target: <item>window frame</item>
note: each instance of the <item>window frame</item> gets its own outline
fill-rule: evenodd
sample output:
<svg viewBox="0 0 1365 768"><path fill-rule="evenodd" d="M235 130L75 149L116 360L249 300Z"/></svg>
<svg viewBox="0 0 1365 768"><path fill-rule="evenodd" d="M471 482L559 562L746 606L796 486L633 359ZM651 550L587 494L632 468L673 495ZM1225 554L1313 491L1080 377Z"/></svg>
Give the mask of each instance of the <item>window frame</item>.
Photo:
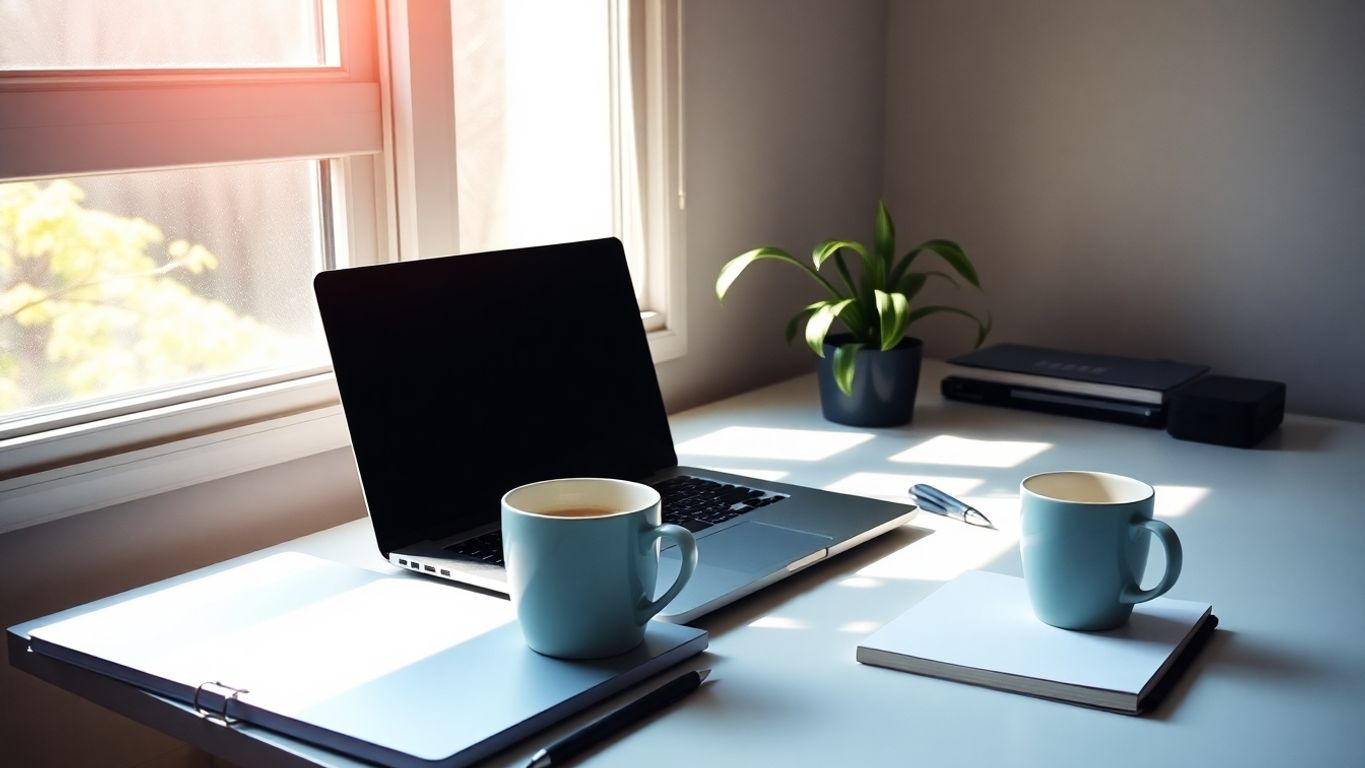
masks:
<svg viewBox="0 0 1365 768"><path fill-rule="evenodd" d="M327 194L340 215L328 234L355 263L378 262L384 226L380 204L384 197L379 7L373 0L340 0L339 64L332 66L289 68L3 71L0 79L0 180L9 181L288 159L309 159L326 163ZM334 382L327 369L314 366L175 387L156 394L82 406L14 422L0 429L0 533L69 515L348 445Z"/></svg>
<svg viewBox="0 0 1365 768"><path fill-rule="evenodd" d="M341 66L298 69L55 72L0 73L0 143L27 149L0 157L0 181L266 159L335 157L328 167L335 212L346 215L332 230L343 252L358 254L351 264L459 253L449 3L420 0L342 0ZM42 431L0 430L0 533L343 447L350 442L330 369L299 369L238 387L222 382L178 388L173 395L124 402L96 420L71 412ZM645 87L645 212L647 337L656 363L685 354L681 160L681 64L678 57L681 4L676 0L608 0L643 15ZM79 120L78 99L93 98L101 120ZM169 124L186 98L196 105L196 119ZM105 143L110 132L127 140L101 155L80 149ZM155 140L147 140L148 115L165 120ZM207 134L211 148L194 148Z"/></svg>

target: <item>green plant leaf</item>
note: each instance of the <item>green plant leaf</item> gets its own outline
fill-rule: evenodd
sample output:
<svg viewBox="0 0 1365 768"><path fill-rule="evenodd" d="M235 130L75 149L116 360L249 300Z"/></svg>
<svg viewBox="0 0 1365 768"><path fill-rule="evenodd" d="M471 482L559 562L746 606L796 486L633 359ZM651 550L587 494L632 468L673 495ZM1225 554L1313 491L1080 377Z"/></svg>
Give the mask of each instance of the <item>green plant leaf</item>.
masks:
<svg viewBox="0 0 1365 768"><path fill-rule="evenodd" d="M831 240L820 243L813 251L812 256L817 269L826 260L846 248L855 252L861 259L865 267L865 275L873 275L879 282L881 277L875 277L884 274L881 266L881 262L876 258L859 242L846 240ZM837 261L842 262L840 257Z"/></svg>
<svg viewBox="0 0 1365 768"><path fill-rule="evenodd" d="M909 273L900 278L894 287L906 296L908 300L912 300L919 292L923 288L927 281L927 275L924 273Z"/></svg>
<svg viewBox="0 0 1365 768"><path fill-rule="evenodd" d="M828 240L818 244L812 251L812 261L817 272L827 260L833 257L838 271L848 289L848 296L856 295L857 288L841 252L845 248L856 251L866 263L868 257L864 246L854 241Z"/></svg>
<svg viewBox="0 0 1365 768"><path fill-rule="evenodd" d="M880 333L880 349L884 352L895 347L902 338L907 321L908 299L903 293L889 293L879 290L875 293L879 317Z"/></svg>
<svg viewBox="0 0 1365 768"><path fill-rule="evenodd" d="M789 345L796 336L798 326L808 318L822 306L828 303L827 301L819 301L809 305L801 310L788 321L785 331L786 340Z"/></svg>
<svg viewBox="0 0 1365 768"><path fill-rule="evenodd" d="M985 340L993 326L993 319L990 313L987 312L985 323L978 322L978 334L975 343L975 347L979 348Z"/></svg>
<svg viewBox="0 0 1365 768"><path fill-rule="evenodd" d="M955 288L960 288L960 286L954 278L950 274L936 270L930 270L913 274L923 274L926 278L931 277L939 277L951 285Z"/></svg>
<svg viewBox="0 0 1365 768"><path fill-rule="evenodd" d="M839 251L846 248L855 251L860 257L866 261L868 257L866 249L862 244L855 241L841 240L828 240L820 243L812 250L812 260L816 269L820 268L824 262Z"/></svg>
<svg viewBox="0 0 1365 768"><path fill-rule="evenodd" d="M960 288L959 284L947 273L932 270L921 272L910 272L899 278L893 287L906 295L908 300L913 300L918 293L922 290L930 277L939 277L955 288Z"/></svg>
<svg viewBox="0 0 1365 768"><path fill-rule="evenodd" d="M883 267L883 275L890 271L894 257L894 251L895 235L894 224L883 201L879 201L878 208L874 224L874 250Z"/></svg>
<svg viewBox="0 0 1365 768"><path fill-rule="evenodd" d="M823 358L824 354L823 346L825 338L833 321L855 300L851 299L844 299L837 302L822 302L820 307L813 313L807 323L805 334L807 343L817 356Z"/></svg>
<svg viewBox="0 0 1365 768"><path fill-rule="evenodd" d="M833 257L840 272L849 289L846 295L856 299L856 306L843 318L856 337L875 342L878 332L872 312L875 306L874 290L883 286L885 271L883 262L868 251L860 242L843 240L828 240L817 245L812 254L813 261L818 265ZM864 267L856 284L843 259L841 252L845 248L854 251L861 259Z"/></svg>
<svg viewBox="0 0 1365 768"><path fill-rule="evenodd" d="M852 396L852 383L855 375L856 355L857 351L864 347L864 343L856 342L842 344L836 349L832 363L832 371L836 384L844 395Z"/></svg>
<svg viewBox="0 0 1365 768"><path fill-rule="evenodd" d="M723 301L725 294L736 279L750 264L760 260L778 260L792 264L809 275L819 283L830 293L832 298L841 298L840 294L828 281L809 266L782 250L769 247L763 247L748 251L732 259L723 266L716 282L715 288L718 301Z"/></svg>
<svg viewBox="0 0 1365 768"><path fill-rule="evenodd" d="M974 321L978 327L976 346L979 347L984 341L991 328L990 314L984 322L971 313L967 311L953 307L938 305L933 305L919 308L908 313L906 326L929 315L942 312L960 315L968 318Z"/></svg>
<svg viewBox="0 0 1365 768"><path fill-rule="evenodd" d="M978 289L981 287L978 275L972 263L963 250L960 245L950 240L934 239L922 243L916 250L928 250L936 254L941 258L969 283Z"/></svg>

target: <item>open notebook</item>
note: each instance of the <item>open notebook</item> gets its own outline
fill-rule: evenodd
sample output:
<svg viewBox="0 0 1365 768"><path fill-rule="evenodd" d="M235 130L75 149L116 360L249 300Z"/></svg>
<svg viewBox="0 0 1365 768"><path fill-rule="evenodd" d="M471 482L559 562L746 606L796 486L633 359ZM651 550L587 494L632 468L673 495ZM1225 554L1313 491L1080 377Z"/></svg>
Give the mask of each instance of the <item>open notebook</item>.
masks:
<svg viewBox="0 0 1365 768"><path fill-rule="evenodd" d="M139 589L110 605L31 630L31 648L37 652L110 676L191 705L217 720L241 720L380 764L402 768L469 765L705 649L705 631L652 621L643 645L621 657L581 662L552 659L527 649L508 601L459 590L404 574L390 576L297 553L282 553L202 576Z"/></svg>

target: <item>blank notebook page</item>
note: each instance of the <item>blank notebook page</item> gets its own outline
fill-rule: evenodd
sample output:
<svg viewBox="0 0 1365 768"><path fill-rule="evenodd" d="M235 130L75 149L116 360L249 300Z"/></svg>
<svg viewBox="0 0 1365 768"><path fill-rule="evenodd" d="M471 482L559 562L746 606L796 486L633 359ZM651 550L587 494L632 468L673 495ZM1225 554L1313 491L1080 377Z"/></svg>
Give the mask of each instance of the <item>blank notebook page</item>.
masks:
<svg viewBox="0 0 1365 768"><path fill-rule="evenodd" d="M1060 629L1041 622L1032 612L1023 578L978 571L970 571L953 580L862 641L861 647L956 665L1121 692L1139 693L1210 606L1206 603L1160 598L1137 606L1128 625L1104 632L1084 632Z"/></svg>

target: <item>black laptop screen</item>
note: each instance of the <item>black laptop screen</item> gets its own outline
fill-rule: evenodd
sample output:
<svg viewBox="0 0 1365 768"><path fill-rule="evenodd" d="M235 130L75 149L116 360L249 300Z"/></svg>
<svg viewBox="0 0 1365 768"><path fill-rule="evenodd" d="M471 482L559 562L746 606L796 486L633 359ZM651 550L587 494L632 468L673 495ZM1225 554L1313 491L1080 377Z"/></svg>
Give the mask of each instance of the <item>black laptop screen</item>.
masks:
<svg viewBox="0 0 1365 768"><path fill-rule="evenodd" d="M367 504L380 548L384 553L427 539L438 539L496 521L502 493L516 485L552 477L589 476L640 478L677 461L621 244L615 238L567 244L429 259L325 272L315 278L315 289Z"/></svg>

